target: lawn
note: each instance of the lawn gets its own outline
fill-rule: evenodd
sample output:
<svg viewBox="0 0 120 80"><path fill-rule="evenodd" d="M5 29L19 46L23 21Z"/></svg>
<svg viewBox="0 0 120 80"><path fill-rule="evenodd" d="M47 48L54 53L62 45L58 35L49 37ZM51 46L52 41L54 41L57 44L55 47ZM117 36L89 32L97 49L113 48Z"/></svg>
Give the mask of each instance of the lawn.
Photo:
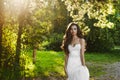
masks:
<svg viewBox="0 0 120 80"><path fill-rule="evenodd" d="M63 52L47 51L37 51L36 63L34 64L35 68L33 72L34 72L36 77L44 77L42 76L47 77L51 76L56 77L61 77L59 76L65 77L64 68L63 69L64 63L64 54ZM101 76L99 75L105 74L103 65L110 64L110 63L119 62L120 60L120 55L119 51L111 51L113 52L105 53L90 53L86 52L85 54L86 64L90 72L90 76L92 77ZM32 52L30 51L28 52L27 53L27 54L32 61Z"/></svg>

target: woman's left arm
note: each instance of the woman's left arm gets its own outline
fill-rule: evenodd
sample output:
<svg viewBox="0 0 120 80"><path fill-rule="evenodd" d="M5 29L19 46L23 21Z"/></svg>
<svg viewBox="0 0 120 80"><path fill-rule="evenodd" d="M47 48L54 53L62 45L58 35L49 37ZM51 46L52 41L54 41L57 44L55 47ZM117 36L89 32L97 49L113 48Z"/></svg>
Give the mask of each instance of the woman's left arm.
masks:
<svg viewBox="0 0 120 80"><path fill-rule="evenodd" d="M82 65L85 66L85 61L84 54L86 49L85 48L85 40L83 39L81 39L80 43L81 41L81 55L80 53L81 57Z"/></svg>

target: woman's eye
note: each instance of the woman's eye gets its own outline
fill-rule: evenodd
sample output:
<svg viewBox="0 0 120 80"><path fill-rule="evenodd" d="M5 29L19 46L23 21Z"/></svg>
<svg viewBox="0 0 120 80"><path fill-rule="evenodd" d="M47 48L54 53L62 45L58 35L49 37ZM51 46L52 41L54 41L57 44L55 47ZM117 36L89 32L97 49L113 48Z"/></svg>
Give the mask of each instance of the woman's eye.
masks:
<svg viewBox="0 0 120 80"><path fill-rule="evenodd" d="M75 27L74 30L77 30Z"/></svg>

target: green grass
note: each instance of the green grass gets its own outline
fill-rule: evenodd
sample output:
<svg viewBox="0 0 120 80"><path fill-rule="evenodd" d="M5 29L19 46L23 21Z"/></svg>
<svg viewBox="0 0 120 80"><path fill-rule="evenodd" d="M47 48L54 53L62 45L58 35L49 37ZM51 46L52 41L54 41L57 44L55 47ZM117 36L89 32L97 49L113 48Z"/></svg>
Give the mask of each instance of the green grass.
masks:
<svg viewBox="0 0 120 80"><path fill-rule="evenodd" d="M91 62L100 63L98 64L102 63L100 64L104 63L102 64L107 63L111 63L120 61L120 53L87 53L85 54L86 60L86 61Z"/></svg>
<svg viewBox="0 0 120 80"><path fill-rule="evenodd" d="M35 72L38 74L35 76L65 76L64 70L63 65L64 67L64 54L63 52L47 51L37 51L36 63L35 64L36 67ZM114 51L110 53L85 53L85 57L88 69L89 69L90 73L91 76L94 77L99 76L103 74L105 74L103 65L116 62L120 61L120 57L119 59L120 56L119 51ZM32 58L32 52L30 52L28 53L31 58Z"/></svg>
<svg viewBox="0 0 120 80"><path fill-rule="evenodd" d="M45 76L55 75L53 76L61 75L65 75L63 69L64 71L63 64L64 63L63 54L61 52L47 51L38 51L37 53L36 64L38 73L40 73Z"/></svg>

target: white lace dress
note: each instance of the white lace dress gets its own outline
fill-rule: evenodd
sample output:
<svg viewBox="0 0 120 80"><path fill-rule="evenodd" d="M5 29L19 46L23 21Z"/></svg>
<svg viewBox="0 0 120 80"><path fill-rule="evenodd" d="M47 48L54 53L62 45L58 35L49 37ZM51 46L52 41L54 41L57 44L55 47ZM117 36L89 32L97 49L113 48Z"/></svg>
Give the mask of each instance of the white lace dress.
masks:
<svg viewBox="0 0 120 80"><path fill-rule="evenodd" d="M86 66L82 66L80 57L80 53L81 45L80 44L76 44L74 47L71 45L68 46L69 54L69 56L67 66L67 70L66 68L68 76L68 80L89 80L89 72L87 67Z"/></svg>

